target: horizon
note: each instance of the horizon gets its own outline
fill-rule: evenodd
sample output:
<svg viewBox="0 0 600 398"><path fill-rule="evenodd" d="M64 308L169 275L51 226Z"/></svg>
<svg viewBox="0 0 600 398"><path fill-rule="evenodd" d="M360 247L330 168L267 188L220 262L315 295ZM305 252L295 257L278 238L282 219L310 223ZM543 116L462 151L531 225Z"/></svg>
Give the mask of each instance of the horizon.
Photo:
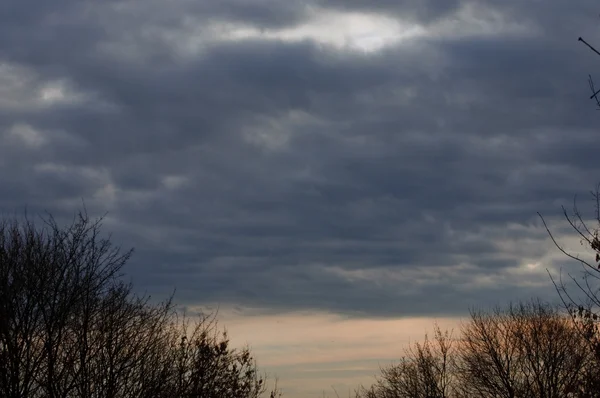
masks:
<svg viewBox="0 0 600 398"><path fill-rule="evenodd" d="M400 358L409 341L420 341L438 320L451 329L474 307L485 308L534 297L554 303L559 300L549 275L560 276L570 264L549 237L537 212L541 213L559 242L574 254L585 251L563 218L561 206L571 207L575 195L586 219L595 217L589 191L598 184L596 105L589 97L588 74L594 78L598 57L577 38L600 45L598 7L595 2L447 1L362 2L331 0L235 0L209 1L111 0L100 2L7 0L0 22L0 212L9 215L25 207L33 214L51 213L62 223L84 206L93 217L105 214L103 229L116 244L136 251L123 270L138 291L163 300L176 289L176 301L186 309L220 309L219 321L236 344L250 344L261 369L277 376L287 398L335 395L373 379L381 366Z"/></svg>

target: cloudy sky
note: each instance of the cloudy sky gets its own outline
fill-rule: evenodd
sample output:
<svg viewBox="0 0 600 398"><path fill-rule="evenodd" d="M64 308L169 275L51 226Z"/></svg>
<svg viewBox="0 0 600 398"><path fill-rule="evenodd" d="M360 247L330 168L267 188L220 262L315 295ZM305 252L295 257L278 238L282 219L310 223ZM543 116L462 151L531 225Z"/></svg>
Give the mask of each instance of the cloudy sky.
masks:
<svg viewBox="0 0 600 398"><path fill-rule="evenodd" d="M91 214L109 213L104 224L117 243L137 250L126 271L139 290L163 298L176 288L178 301L192 308L220 308L224 322L236 342L252 344L262 368L278 375L288 397L316 396L335 385L340 393L375 374L379 364L400 356L407 342L421 337L433 324L452 325L473 306L485 306L533 296L555 297L545 269L556 271L565 263L548 240L535 212L541 211L561 234L560 204L570 205L574 194L581 194L583 209L592 210L585 194L598 182L598 114L589 98L588 75L596 73L600 59L576 39L580 36L600 46L600 7L594 1L530 0L476 1L444 0L103 0L3 0L0 10L0 210L5 214L28 208L29 212L48 210L59 217L75 213L84 201ZM560 238L576 250L580 245L564 232Z"/></svg>

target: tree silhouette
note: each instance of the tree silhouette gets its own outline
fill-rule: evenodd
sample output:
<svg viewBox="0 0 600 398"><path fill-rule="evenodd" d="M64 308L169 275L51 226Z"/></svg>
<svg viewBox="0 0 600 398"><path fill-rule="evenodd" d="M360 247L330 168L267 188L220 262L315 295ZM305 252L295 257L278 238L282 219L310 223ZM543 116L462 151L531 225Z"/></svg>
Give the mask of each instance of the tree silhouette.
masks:
<svg viewBox="0 0 600 398"><path fill-rule="evenodd" d="M499 307L490 312L472 310L469 321L462 325L460 334L455 336L436 327L433 341L426 338L424 342L414 344L399 363L382 367L380 376L369 389L361 388L355 396L363 398L594 398L600 396L600 390L596 389L598 379L598 362L588 349L585 341L574 329L574 324L555 307L534 300L529 302L511 305L504 309Z"/></svg>
<svg viewBox="0 0 600 398"><path fill-rule="evenodd" d="M0 221L0 396L12 398L59 398L82 397L98 398L137 397L257 398L267 391L265 378L260 374L249 348L237 349L231 348L225 332L220 332L214 316L200 316L194 321L178 313L171 298L159 304L150 303L149 297L134 294L132 284L123 283L121 270L133 251L123 251L100 234L102 218L91 220L85 212L80 212L68 227L60 227L51 215L43 219L40 228L26 217ZM276 387L270 397L280 396Z"/></svg>

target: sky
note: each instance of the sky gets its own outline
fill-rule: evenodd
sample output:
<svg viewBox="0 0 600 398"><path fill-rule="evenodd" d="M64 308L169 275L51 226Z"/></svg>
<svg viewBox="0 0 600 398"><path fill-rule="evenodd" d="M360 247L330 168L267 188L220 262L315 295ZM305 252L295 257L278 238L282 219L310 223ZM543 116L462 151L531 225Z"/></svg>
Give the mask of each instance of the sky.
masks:
<svg viewBox="0 0 600 398"><path fill-rule="evenodd" d="M64 220L85 206L91 215L107 214L103 224L115 243L136 251L124 270L140 292L166 298L175 288L177 301L190 309L217 309L234 342L252 346L261 368L278 377L287 398L314 397L336 390L343 396L360 382L370 383L380 367L401 356L407 344L423 337L434 325L455 328L474 306L484 307L532 297L557 299L548 275L571 266L550 242L536 212L541 212L567 249L582 250L561 219L561 205L571 206L576 194L587 217L594 214L589 192L599 182L597 113L586 79L596 72L600 59L576 38L600 45L600 7L594 1L326 0L53 0L4 0L0 6L0 213L47 211Z"/></svg>

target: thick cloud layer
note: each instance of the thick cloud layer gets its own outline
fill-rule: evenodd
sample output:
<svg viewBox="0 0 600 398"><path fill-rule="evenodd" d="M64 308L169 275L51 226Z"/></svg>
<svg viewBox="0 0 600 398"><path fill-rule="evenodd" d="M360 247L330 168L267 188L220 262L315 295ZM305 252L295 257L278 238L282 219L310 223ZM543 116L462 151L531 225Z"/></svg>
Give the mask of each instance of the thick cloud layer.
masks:
<svg viewBox="0 0 600 398"><path fill-rule="evenodd" d="M588 98L586 78L600 60L575 39L581 35L594 42L598 8L594 2L543 2L390 1L370 2L326 0L300 1L106 1L102 2L7 0L0 15L0 207L5 214L27 206L30 211L48 210L61 217L79 210L82 199L93 214L108 212L106 227L118 242L138 250L127 269L139 289L164 294L177 286L179 297L189 304L216 303L257 307L265 311L312 309L357 315L384 316L460 313L472 305L553 293L545 268L559 265L535 212L553 215L576 194L592 189L598 177L595 105Z"/></svg>

